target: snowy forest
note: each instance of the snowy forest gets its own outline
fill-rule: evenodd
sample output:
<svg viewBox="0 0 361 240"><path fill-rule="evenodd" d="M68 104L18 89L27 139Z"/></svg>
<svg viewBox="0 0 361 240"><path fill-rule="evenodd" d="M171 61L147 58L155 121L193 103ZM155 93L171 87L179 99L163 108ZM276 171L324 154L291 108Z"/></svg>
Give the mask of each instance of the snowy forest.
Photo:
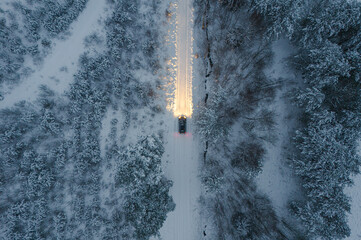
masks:
<svg viewBox="0 0 361 240"><path fill-rule="evenodd" d="M198 175L202 189L198 200L202 226L199 239L214 240L247 239L251 240L352 239L347 215L351 213L351 200L344 190L354 184L353 177L360 174L361 100L361 2L356 0L193 0L194 14L195 75L201 87L194 90L200 101L193 104L193 135L200 140ZM59 79L70 82L63 94L47 84L41 84L35 93L22 92L36 95L34 101L23 100L12 104L5 103L12 90L23 83L52 54L57 42L66 41L73 32L71 27L87 9L90 0L7 0L0 4L0 239L105 239L161 239L160 231L171 212L177 207L171 193L173 182L165 173L162 162L166 154L165 121L167 100L166 83L162 82L169 74L166 45L167 25L171 16L168 1L156 0L106 0L104 13L98 22L103 30L87 34L84 40L85 51L77 58L76 69L70 80ZM287 200L286 208L275 207L274 200L259 187L259 180L270 157L271 149L277 149L279 161L289 169L295 194ZM277 74L277 49L274 44L279 41L286 42L290 52L281 64L293 74ZM279 111L280 101L284 107ZM279 134L282 127L286 133Z"/></svg>
<svg viewBox="0 0 361 240"><path fill-rule="evenodd" d="M31 60L35 64L39 64L43 58L50 50L53 37L62 37L68 29L70 24L74 21L85 7L87 0L72 0L64 1L62 4L55 0L39 1L29 0L25 2L19 1L14 1L10 6L5 6L11 10L0 9L0 40L1 44L0 55L0 85L3 85L4 82L12 84L18 83L20 78L29 75L31 68L24 66L24 62ZM3 98L3 91L0 90L0 98Z"/></svg>
<svg viewBox="0 0 361 240"><path fill-rule="evenodd" d="M205 93L196 117L198 130L205 145L202 181L207 190L202 199L204 215L214 219L212 223L216 230L212 239L342 239L351 235L345 214L350 213L350 199L344 194L344 187L352 185L352 176L359 173L360 157L357 153L361 127L360 109L361 23L361 3L356 1L311 1L235 0L229 1L195 0L197 42L204 57L202 75L205 80ZM298 198L289 202L290 217L280 219L275 213L268 199L254 187L255 176L261 172L266 151L265 144L277 141L275 126L277 116L270 107L278 91L283 91L291 105L293 117L290 121L293 125L293 130L289 135L288 145L285 149L286 161L291 166L299 186ZM287 39L294 50L287 60L287 66L297 75L296 79L276 79L265 75L265 71L272 63L274 53L269 46L279 38Z"/></svg>
<svg viewBox="0 0 361 240"><path fill-rule="evenodd" d="M173 182L165 178L160 165L162 156L164 152L162 136L158 134L145 135L132 143L126 143L120 139L129 131L131 119L137 109L146 108L154 112L155 73L160 69L155 50L159 40L157 29L148 23L158 16L159 1L135 2L114 1L109 3L112 10L105 22L106 35L93 34L86 38L86 44L91 48L99 50L86 52L80 57L78 70L70 87L63 97L45 85L40 86L38 97L35 102L22 101L9 108L0 109L0 139L1 143L0 156L0 239L147 239L158 232L166 217L166 213L174 209L174 203L168 192ZM2 16L0 33L2 46L1 51L1 84L17 80L25 68L23 60L29 56L35 61L42 58L46 49L51 47L51 39L57 37L68 29L69 25L84 8L86 1L67 1L27 1L23 4L19 2L14 3L8 11L1 10ZM117 112L125 119L120 127L117 118L106 119L111 127L106 148L102 151L100 134L107 110ZM134 70L140 70L148 73L151 77L140 79L134 75ZM141 3L146 14L139 14Z"/></svg>

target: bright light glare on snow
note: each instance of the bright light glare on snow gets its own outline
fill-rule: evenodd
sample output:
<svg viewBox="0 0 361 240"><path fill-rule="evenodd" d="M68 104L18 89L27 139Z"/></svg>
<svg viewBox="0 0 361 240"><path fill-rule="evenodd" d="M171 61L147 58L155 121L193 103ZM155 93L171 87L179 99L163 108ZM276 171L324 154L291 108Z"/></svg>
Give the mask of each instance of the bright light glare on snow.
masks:
<svg viewBox="0 0 361 240"><path fill-rule="evenodd" d="M176 39L175 43L176 55L176 63L175 88L174 101L173 112L175 117L182 115L189 117L191 117L193 108L192 103L192 65L193 42L192 31L188 31L188 28L184 27L185 26L193 24L193 8L189 16L186 18L180 18L177 15L176 22L176 31L175 35Z"/></svg>

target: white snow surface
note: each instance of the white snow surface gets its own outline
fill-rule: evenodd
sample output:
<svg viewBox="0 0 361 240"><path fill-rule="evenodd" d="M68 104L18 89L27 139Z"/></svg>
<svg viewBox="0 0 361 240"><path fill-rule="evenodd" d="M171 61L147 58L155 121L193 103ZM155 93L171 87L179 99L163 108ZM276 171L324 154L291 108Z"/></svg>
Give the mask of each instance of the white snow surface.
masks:
<svg viewBox="0 0 361 240"><path fill-rule="evenodd" d="M198 200L200 193L200 183L198 178L199 148L196 137L191 134L192 130L190 119L188 119L187 126L188 134L182 135L177 132L178 128L178 124L177 120L170 116L168 130L165 135L167 141L165 145L165 153L163 159L163 169L167 178L173 180L173 186L170 191L176 206L174 211L168 214L166 221L160 231L162 240L193 240L200 239L200 222Z"/></svg>
<svg viewBox="0 0 361 240"><path fill-rule="evenodd" d="M10 1L2 0L4 1L0 1L0 8L2 8L2 10L7 11L7 10L11 10L11 6Z"/></svg>
<svg viewBox="0 0 361 240"><path fill-rule="evenodd" d="M22 79L22 82L17 86L12 89L8 89L4 96L4 100L0 102L0 108L11 107L15 103L23 100L34 101L38 95L39 86L45 84L57 93L61 94L68 89L69 85L73 80L73 76L77 70L79 56L85 52L84 38L95 31L100 31L101 27L99 23L100 18L105 14L106 0L89 0L85 8L74 22L70 25L70 35L66 40L58 39L53 40L53 47L50 54L46 56L41 66L35 66L34 72L26 79Z"/></svg>
<svg viewBox="0 0 361 240"><path fill-rule="evenodd" d="M345 189L345 193L351 198L351 210L349 215L348 213L348 223L351 230L351 234L350 237L344 239L349 240L360 240L361 238L361 174L359 174L353 177L354 185ZM360 139L358 153L361 158L361 141Z"/></svg>
<svg viewBox="0 0 361 240"><path fill-rule="evenodd" d="M348 223L351 230L351 234L350 237L344 239L349 240L357 240L361 239L361 174L358 175L353 178L354 184L352 187L346 189L345 191L348 196L351 197L351 211L349 215L348 216Z"/></svg>
<svg viewBox="0 0 361 240"><path fill-rule="evenodd" d="M286 113L288 112L286 103L287 99L283 95L284 91L280 90L277 95L272 107L276 114L276 127L275 131L278 139L274 144L266 143L266 152L264 164L262 171L256 178L257 186L262 192L266 193L272 202L278 216L284 217L288 215L287 204L289 200L297 196L297 185L292 171L288 165L287 166L286 158L283 153L283 147L286 146L290 131L291 131L290 121L288 121ZM296 79L294 75L286 66L286 58L292 53L292 45L291 47L286 39L276 41L273 45L274 57L274 62L270 69L266 70L267 75L276 79L281 78L288 80Z"/></svg>
<svg viewBox="0 0 361 240"><path fill-rule="evenodd" d="M287 144L286 141L290 131L285 114L287 111L285 107L284 99L280 96L280 92L276 98L276 102L273 107L277 115L277 122L276 131L278 140L273 144L267 143L265 144L266 152L264 164L261 173L256 178L257 186L262 192L266 193L272 202L278 216L285 217L288 213L288 207L287 209L288 202L298 196L297 185L292 171L288 165L287 166L286 157L283 153L283 147Z"/></svg>

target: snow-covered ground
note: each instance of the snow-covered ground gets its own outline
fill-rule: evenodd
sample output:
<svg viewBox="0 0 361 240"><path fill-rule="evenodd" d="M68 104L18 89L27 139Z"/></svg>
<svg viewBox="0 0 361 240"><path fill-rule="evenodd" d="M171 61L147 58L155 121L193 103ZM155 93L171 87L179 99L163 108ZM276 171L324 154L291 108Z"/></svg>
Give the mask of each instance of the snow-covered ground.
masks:
<svg viewBox="0 0 361 240"><path fill-rule="evenodd" d="M173 186L170 192L176 205L175 210L168 214L166 221L160 231L162 240L193 240L201 238L200 222L198 200L200 193L200 182L198 177L199 157L199 146L196 136L192 136L192 82L193 78L192 65L192 34L193 30L192 13L192 0L180 0L175 3L176 9L176 38L174 42L175 48L173 51L176 56L175 72L175 98L173 112L168 114L166 121L165 144L165 153L163 159L163 167L166 177L173 181ZM183 135L178 134L178 122L176 116L182 114L187 115L187 134ZM168 32L172 35L175 29Z"/></svg>
<svg viewBox="0 0 361 240"><path fill-rule="evenodd" d="M276 127L275 131L278 139L274 144L266 143L266 148L267 152L265 158L264 165L261 172L256 179L257 184L260 190L268 195L272 202L278 215L284 217L287 213L287 204L289 200L297 195L297 188L293 173L287 164L283 149L288 144L284 141L287 141L292 127L287 115L288 110L286 104L287 98L283 97L284 91L280 90L277 94L275 101L272 107L276 114ZM289 80L295 79L295 77L286 66L286 57L288 57L292 51L292 46L290 46L287 40L280 40L273 43L274 58L274 62L271 68L268 70L267 75L272 77L275 79L281 78Z"/></svg>
<svg viewBox="0 0 361 240"><path fill-rule="evenodd" d="M348 217L348 223L351 230L351 236L345 239L350 240L356 240L361 239L361 176L360 174L356 176L353 178L354 184L351 188L347 188L345 192L351 197L351 212Z"/></svg>
<svg viewBox="0 0 361 240"><path fill-rule="evenodd" d="M63 93L69 86L73 79L73 76L77 70L77 63L80 55L85 52L84 39L86 36L96 31L100 32L102 28L100 21L102 17L104 18L106 4L106 0L89 0L84 10L74 22L70 25L70 35L66 40L59 39L53 40L53 48L48 56L46 56L41 66L32 67L34 72L27 79L23 79L21 83L13 89L8 89L4 94L5 99L0 102L0 107L3 108L12 106L13 104L22 100L32 101L36 99L38 90L40 85L44 84L48 86L57 93Z"/></svg>
<svg viewBox="0 0 361 240"><path fill-rule="evenodd" d="M350 213L348 217L348 223L351 230L351 236L345 239L350 240L360 240L361 238L361 174L359 174L353 177L354 185L350 187L345 189L346 194L351 198L351 209ZM359 142L359 149L358 153L361 158L361 142Z"/></svg>
<svg viewBox="0 0 361 240"><path fill-rule="evenodd" d="M287 166L286 158L283 153L283 148L286 144L285 141L289 134L289 127L286 122L284 99L281 98L279 93L276 99L277 101L274 107L277 117L276 135L278 139L274 144L266 143L266 148L267 150L263 167L261 173L256 177L256 181L260 190L268 195L272 202L275 209L279 216L285 216L287 213L287 204L291 197L297 196L297 190L292 170Z"/></svg>
<svg viewBox="0 0 361 240"><path fill-rule="evenodd" d="M199 213L198 200L200 192L200 185L198 177L199 147L197 144L197 139L191 134L192 130L192 123L188 120L187 125L189 133L185 135L181 135L177 133L178 128L176 118L175 120L171 115L169 119L170 122L169 127L165 135L166 140L165 149L165 153L163 159L163 169L167 178L171 179L174 182L170 192L176 205L175 210L168 214L166 221L160 231L162 240L193 240L200 239Z"/></svg>

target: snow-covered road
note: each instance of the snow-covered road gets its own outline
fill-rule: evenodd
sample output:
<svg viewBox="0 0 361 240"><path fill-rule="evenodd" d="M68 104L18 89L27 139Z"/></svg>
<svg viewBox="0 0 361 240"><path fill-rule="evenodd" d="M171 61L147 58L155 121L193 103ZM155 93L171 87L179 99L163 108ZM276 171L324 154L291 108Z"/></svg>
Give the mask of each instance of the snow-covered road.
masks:
<svg viewBox="0 0 361 240"><path fill-rule="evenodd" d="M175 99L175 104L174 115L178 116L183 114L189 117L192 115L192 65L193 59L192 55L193 47L193 38L192 40L193 25L192 0L179 0L177 4L176 17L176 48L177 70L176 80Z"/></svg>
<svg viewBox="0 0 361 240"><path fill-rule="evenodd" d="M195 240L201 238L199 221L198 202L200 191L200 184L197 176L198 174L198 166L199 148L196 139L189 133L185 135L181 135L177 133L177 122L173 117L173 124L171 124L167 137L167 142L165 146L166 151L163 166L166 176L174 182L170 192L174 200L176 207L174 211L168 214L167 219L160 231L163 240ZM192 132L191 126L188 122L188 130Z"/></svg>
<svg viewBox="0 0 361 240"><path fill-rule="evenodd" d="M163 168L167 177L173 181L173 186L170 192L174 200L176 207L174 211L168 214L166 221L160 231L162 240L192 240L201 239L201 234L199 216L198 200L200 193L200 182L198 178L199 154L199 145L196 137L192 135L192 78L193 74L192 69L192 61L193 57L192 52L192 34L193 30L192 7L192 0L180 0L176 3L176 38L175 42L176 54L175 96L173 113L169 113L168 125L163 163ZM187 134L178 134L178 120L174 117L183 114L187 116Z"/></svg>

